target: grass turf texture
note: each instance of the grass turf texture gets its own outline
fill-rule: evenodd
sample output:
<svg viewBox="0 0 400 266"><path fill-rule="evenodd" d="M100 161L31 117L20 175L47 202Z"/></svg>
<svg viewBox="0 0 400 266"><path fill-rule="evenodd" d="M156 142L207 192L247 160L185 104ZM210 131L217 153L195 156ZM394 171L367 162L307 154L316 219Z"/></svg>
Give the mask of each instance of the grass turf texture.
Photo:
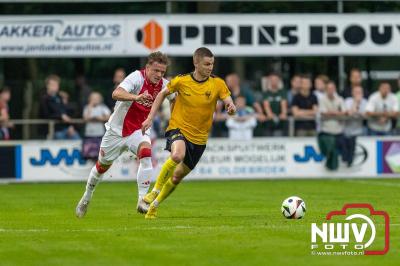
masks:
<svg viewBox="0 0 400 266"><path fill-rule="evenodd" d="M298 265L398 265L400 236L398 200L400 181L391 180L317 180L184 182L161 206L158 219L149 221L135 212L136 200L136 183L102 183L97 189L87 215L83 220L74 217L74 209L84 189L84 183L52 184L20 184L0 185L0 265L7 265ZM312 222L322 223L326 214L330 211L339 209L347 202L369 202L377 209L387 211L391 217L390 247L389 254L382 256L310 256L310 226ZM298 195L305 200L307 207L306 217L301 220L285 220L280 212L281 201L290 195Z"/></svg>

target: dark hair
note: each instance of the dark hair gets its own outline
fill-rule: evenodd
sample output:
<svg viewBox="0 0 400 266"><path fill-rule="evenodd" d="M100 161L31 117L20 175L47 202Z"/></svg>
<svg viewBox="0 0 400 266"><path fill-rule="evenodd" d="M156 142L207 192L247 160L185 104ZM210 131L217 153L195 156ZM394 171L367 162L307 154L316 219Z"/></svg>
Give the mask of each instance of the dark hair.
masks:
<svg viewBox="0 0 400 266"><path fill-rule="evenodd" d="M302 74L301 73L300 78L305 79L309 79L311 82L312 79L310 74Z"/></svg>
<svg viewBox="0 0 400 266"><path fill-rule="evenodd" d="M52 75L47 76L45 80L45 82L46 86L49 82L49 81L53 80L51 81L57 81L55 82L60 83L61 80L59 76L54 74L50 74Z"/></svg>
<svg viewBox="0 0 400 266"><path fill-rule="evenodd" d="M206 57L214 57L213 53L207 48L205 47L201 47L197 49L196 49L193 56L194 59Z"/></svg>
<svg viewBox="0 0 400 266"><path fill-rule="evenodd" d="M300 78L301 78L301 74L297 73L295 73L291 78L291 80L295 78L295 77Z"/></svg>
<svg viewBox="0 0 400 266"><path fill-rule="evenodd" d="M392 87L390 82L385 80L385 81L380 82L378 88L379 88L383 85L387 85L391 88Z"/></svg>
<svg viewBox="0 0 400 266"><path fill-rule="evenodd" d="M122 71L122 72L126 73L124 68L120 67L118 68L116 68L114 72L114 73Z"/></svg>
<svg viewBox="0 0 400 266"><path fill-rule="evenodd" d="M360 72L361 74L361 70L358 68L351 68L349 73L351 74L353 72Z"/></svg>
<svg viewBox="0 0 400 266"><path fill-rule="evenodd" d="M268 76L276 76L280 78L281 76L281 74L280 73L275 71L272 71L268 73Z"/></svg>
<svg viewBox="0 0 400 266"><path fill-rule="evenodd" d="M159 63L160 64L168 65L169 64L169 60L167 55L159 51L154 52L150 53L147 59L147 64L150 65L155 62Z"/></svg>
<svg viewBox="0 0 400 266"><path fill-rule="evenodd" d="M336 88L336 83L332 80L328 80L326 83L326 85L333 84Z"/></svg>
<svg viewBox="0 0 400 266"><path fill-rule="evenodd" d="M4 92L11 92L11 88L9 86L5 86L1 89L0 90L0 94L2 94Z"/></svg>

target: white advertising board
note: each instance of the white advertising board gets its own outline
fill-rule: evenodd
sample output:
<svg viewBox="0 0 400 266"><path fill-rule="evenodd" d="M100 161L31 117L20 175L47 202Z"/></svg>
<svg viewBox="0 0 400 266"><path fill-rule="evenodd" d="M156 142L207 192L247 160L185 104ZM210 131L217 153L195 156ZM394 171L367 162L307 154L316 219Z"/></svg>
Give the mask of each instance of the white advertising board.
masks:
<svg viewBox="0 0 400 266"><path fill-rule="evenodd" d="M333 177L372 177L377 175L376 154L376 139L366 138L361 138L357 146L356 155L353 166L349 168L342 163L338 171L330 171L325 168L323 158L320 153L317 145L316 138L262 138L255 139L250 142L231 141L227 139L211 139L208 145L207 149L200 162L193 173L188 176L188 178L195 179L216 179L271 178L310 178Z"/></svg>
<svg viewBox="0 0 400 266"><path fill-rule="evenodd" d="M90 171L94 164L92 161L86 161L82 159L80 154L81 148L81 141L29 141L23 143L21 148L22 158L21 162L22 166L22 181L76 181L87 180ZM104 177L105 180L111 179L116 180L133 180L136 176L136 165L132 153L124 153L116 160Z"/></svg>
<svg viewBox="0 0 400 266"><path fill-rule="evenodd" d="M160 50L170 55L181 56L191 56L196 48L203 46L209 47L217 56L285 56L308 55L400 55L400 16L396 14L375 14L259 14L177 15L86 15L30 16L0 16L0 57L46 57L145 56L151 51Z"/></svg>
<svg viewBox="0 0 400 266"><path fill-rule="evenodd" d="M345 163L340 162L338 171L330 171L325 168L325 161L320 152L315 138L256 138L250 141L234 141L227 139L210 139L206 150L196 168L185 178L189 180L210 179L251 179L296 178L333 178L400 177L400 137L359 137L354 162L351 167L347 167ZM0 178L12 178L22 181L82 181L87 179L90 170L94 163L83 161L80 154L81 146L81 141L14 141L0 143L0 155L10 160L10 168L0 169ZM124 152L105 175L104 180L136 180L137 163L134 155L130 152ZM169 154L164 148L164 140L157 140L153 149L154 172L153 179L157 176L161 166Z"/></svg>

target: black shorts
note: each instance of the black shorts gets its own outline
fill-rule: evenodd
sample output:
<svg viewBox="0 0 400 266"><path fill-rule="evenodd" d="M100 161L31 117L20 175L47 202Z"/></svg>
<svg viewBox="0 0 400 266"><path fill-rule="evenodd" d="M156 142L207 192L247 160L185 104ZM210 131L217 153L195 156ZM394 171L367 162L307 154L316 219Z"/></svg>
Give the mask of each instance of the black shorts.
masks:
<svg viewBox="0 0 400 266"><path fill-rule="evenodd" d="M167 150L171 152L171 147L173 142L177 140L184 140L186 145L186 150L185 154L184 161L183 161L186 166L192 170L193 170L199 161L206 147L206 145L198 145L193 143L186 139L179 129L173 129L171 130L170 130L165 133L166 141L166 146L165 150Z"/></svg>

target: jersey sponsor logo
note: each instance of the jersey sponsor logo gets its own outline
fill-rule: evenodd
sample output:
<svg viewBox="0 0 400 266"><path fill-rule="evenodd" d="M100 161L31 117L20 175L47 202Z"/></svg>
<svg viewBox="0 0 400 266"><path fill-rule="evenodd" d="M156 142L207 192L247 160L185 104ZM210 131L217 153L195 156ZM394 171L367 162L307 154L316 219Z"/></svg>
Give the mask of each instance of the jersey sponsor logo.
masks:
<svg viewBox="0 0 400 266"><path fill-rule="evenodd" d="M41 149L39 158L31 157L30 160L31 165L36 166L43 166L47 164L49 164L53 166L57 166L64 161L65 165L70 166L77 162L81 165L85 165L86 161L81 157L81 153L79 149L73 149L71 153L69 153L67 149L60 149L56 155L53 155L49 149Z"/></svg>
<svg viewBox="0 0 400 266"><path fill-rule="evenodd" d="M144 100L136 102L137 103L140 105L144 106L148 108L152 108L151 107L153 103L153 100Z"/></svg>
<svg viewBox="0 0 400 266"><path fill-rule="evenodd" d="M207 91L206 93L205 91L205 97L206 95L207 99L210 99L211 93L211 91Z"/></svg>
<svg viewBox="0 0 400 266"><path fill-rule="evenodd" d="M151 93L148 92L150 91L146 90L141 94L148 94L152 95L152 98L154 99L144 99L140 101L135 102L138 103L140 105L147 107L147 108L151 108L152 105L155 99L160 91L161 90L156 89Z"/></svg>

